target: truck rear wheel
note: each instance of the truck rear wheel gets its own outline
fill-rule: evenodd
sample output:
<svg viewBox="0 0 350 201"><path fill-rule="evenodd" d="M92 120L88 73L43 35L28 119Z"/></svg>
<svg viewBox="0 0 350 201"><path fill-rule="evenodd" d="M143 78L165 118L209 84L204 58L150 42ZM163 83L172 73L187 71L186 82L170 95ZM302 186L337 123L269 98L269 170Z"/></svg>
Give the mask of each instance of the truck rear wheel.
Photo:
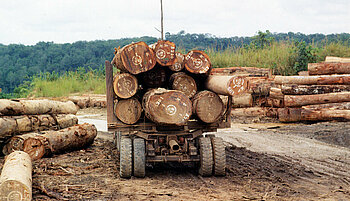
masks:
<svg viewBox="0 0 350 201"><path fill-rule="evenodd" d="M201 138L199 139L200 153L200 161L199 174L202 176L210 176L212 175L213 165L213 158L212 147L210 138Z"/></svg>
<svg viewBox="0 0 350 201"><path fill-rule="evenodd" d="M141 138L135 138L134 141L133 153L134 159L134 176L139 177L145 177L145 165L146 161L145 154L145 140Z"/></svg>
<svg viewBox="0 0 350 201"><path fill-rule="evenodd" d="M131 138L127 137L121 137L120 144L120 177L124 178L128 178L131 177L132 171L132 143Z"/></svg>
<svg viewBox="0 0 350 201"><path fill-rule="evenodd" d="M216 137L212 137L211 140L213 151L213 157L214 175L217 176L223 176L225 175L226 163L226 158L225 147L222 138Z"/></svg>

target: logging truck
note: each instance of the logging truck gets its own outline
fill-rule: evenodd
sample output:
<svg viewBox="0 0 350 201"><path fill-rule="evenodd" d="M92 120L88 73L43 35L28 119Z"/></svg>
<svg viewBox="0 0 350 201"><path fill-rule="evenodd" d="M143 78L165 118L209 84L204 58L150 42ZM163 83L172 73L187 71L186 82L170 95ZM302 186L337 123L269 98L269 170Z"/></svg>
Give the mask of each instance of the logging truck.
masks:
<svg viewBox="0 0 350 201"><path fill-rule="evenodd" d="M194 118L190 119L181 125L171 125L155 123L144 115L137 114L137 121L133 121L134 118L128 118L129 123L122 122L116 115L123 116L129 111L116 110L116 98L113 80L113 67L110 61L105 61L106 70L107 106L107 123L108 131L113 132L116 146L119 152L120 172L120 176L124 178L128 178L132 176L141 177L145 177L146 164L165 163L171 162L188 163L196 163L200 175L205 176L225 176L226 161L225 148L222 139L217 137L213 134L204 134L208 132L216 132L218 128L229 128L231 123L230 114L230 107L232 103L232 97L228 95L228 100L226 105L223 104L223 114L218 120L213 123L206 123ZM170 114L176 111L176 107L169 105L163 109ZM128 105L134 105L133 109L141 107L133 101L129 99ZM123 99L120 104L125 104ZM129 84L133 84L132 78Z"/></svg>

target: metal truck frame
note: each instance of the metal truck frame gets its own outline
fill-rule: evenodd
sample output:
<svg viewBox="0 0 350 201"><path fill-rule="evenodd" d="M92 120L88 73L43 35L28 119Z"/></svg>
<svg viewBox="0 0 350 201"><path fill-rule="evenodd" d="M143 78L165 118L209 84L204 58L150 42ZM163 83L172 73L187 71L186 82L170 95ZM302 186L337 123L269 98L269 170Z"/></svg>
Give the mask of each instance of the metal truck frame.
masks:
<svg viewBox="0 0 350 201"><path fill-rule="evenodd" d="M230 111L232 99L229 95L225 113L223 117L217 123L207 124L203 123L197 120L191 119L185 126L163 125L158 125L150 121L143 117L135 124L130 125L125 124L118 120L114 114L114 105L115 95L113 89L113 68L110 62L106 60L105 64L106 70L107 123L108 131L113 132L116 145L119 153L120 165L120 176L127 179L133 175L137 177L145 177L145 171L146 163L187 162L192 162L198 164L199 174L203 176L225 176L226 161L225 148L222 138L216 137L212 134L203 135L207 132L216 132L218 128L229 128L231 124Z"/></svg>

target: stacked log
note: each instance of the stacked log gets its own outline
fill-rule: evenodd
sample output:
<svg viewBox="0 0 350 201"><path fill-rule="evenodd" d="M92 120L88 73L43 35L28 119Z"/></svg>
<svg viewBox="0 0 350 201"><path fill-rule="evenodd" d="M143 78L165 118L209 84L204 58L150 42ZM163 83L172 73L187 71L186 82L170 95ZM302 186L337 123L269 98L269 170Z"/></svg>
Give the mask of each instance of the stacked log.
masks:
<svg viewBox="0 0 350 201"><path fill-rule="evenodd" d="M247 81L243 77L219 75L221 76L209 75L212 68L209 57L205 52L198 50L191 50L185 55L176 51L176 45L169 41L161 40L156 43L148 46L141 42L135 44L142 44L142 48L150 51L149 54L139 54L138 51L126 51L135 47L128 45L118 50L112 62L106 61L106 70L107 94L112 93L113 99L107 100L110 104L107 107L113 108L114 114L107 114L107 121L131 125L140 123L151 122L160 125L168 125L181 126L186 125L189 120L192 119L202 123L211 123L218 122L224 116L224 105L218 94L227 95L244 93L247 89ZM148 64L152 63L155 66L145 68L140 66L143 62L139 62L139 66L133 63L131 58L137 58L141 61L145 61L147 55ZM113 86L109 86L108 81L113 67L119 69L114 76L114 82ZM119 79L127 76L129 79ZM125 62L127 57L129 62Z"/></svg>

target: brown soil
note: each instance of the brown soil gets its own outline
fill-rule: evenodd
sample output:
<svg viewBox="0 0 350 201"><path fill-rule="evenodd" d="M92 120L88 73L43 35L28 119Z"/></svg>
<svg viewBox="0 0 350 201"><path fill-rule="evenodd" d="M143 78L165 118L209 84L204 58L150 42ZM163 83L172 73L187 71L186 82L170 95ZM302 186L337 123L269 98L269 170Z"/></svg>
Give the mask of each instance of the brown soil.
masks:
<svg viewBox="0 0 350 201"><path fill-rule="evenodd" d="M249 124L232 124L232 128L222 130L216 134L224 139L227 144L226 152L227 156L227 169L225 177L202 177L198 175L196 167L190 164L169 164L147 165L146 178L139 178L123 179L119 177L117 150L112 142L113 138L111 134L99 131L98 137L93 144L87 149L41 159L33 163L34 168L33 177L33 200L350 200L350 175L349 124L344 122L336 123L327 122L316 124L298 124L288 125L276 123L253 123ZM4 163L2 157L0 163Z"/></svg>

